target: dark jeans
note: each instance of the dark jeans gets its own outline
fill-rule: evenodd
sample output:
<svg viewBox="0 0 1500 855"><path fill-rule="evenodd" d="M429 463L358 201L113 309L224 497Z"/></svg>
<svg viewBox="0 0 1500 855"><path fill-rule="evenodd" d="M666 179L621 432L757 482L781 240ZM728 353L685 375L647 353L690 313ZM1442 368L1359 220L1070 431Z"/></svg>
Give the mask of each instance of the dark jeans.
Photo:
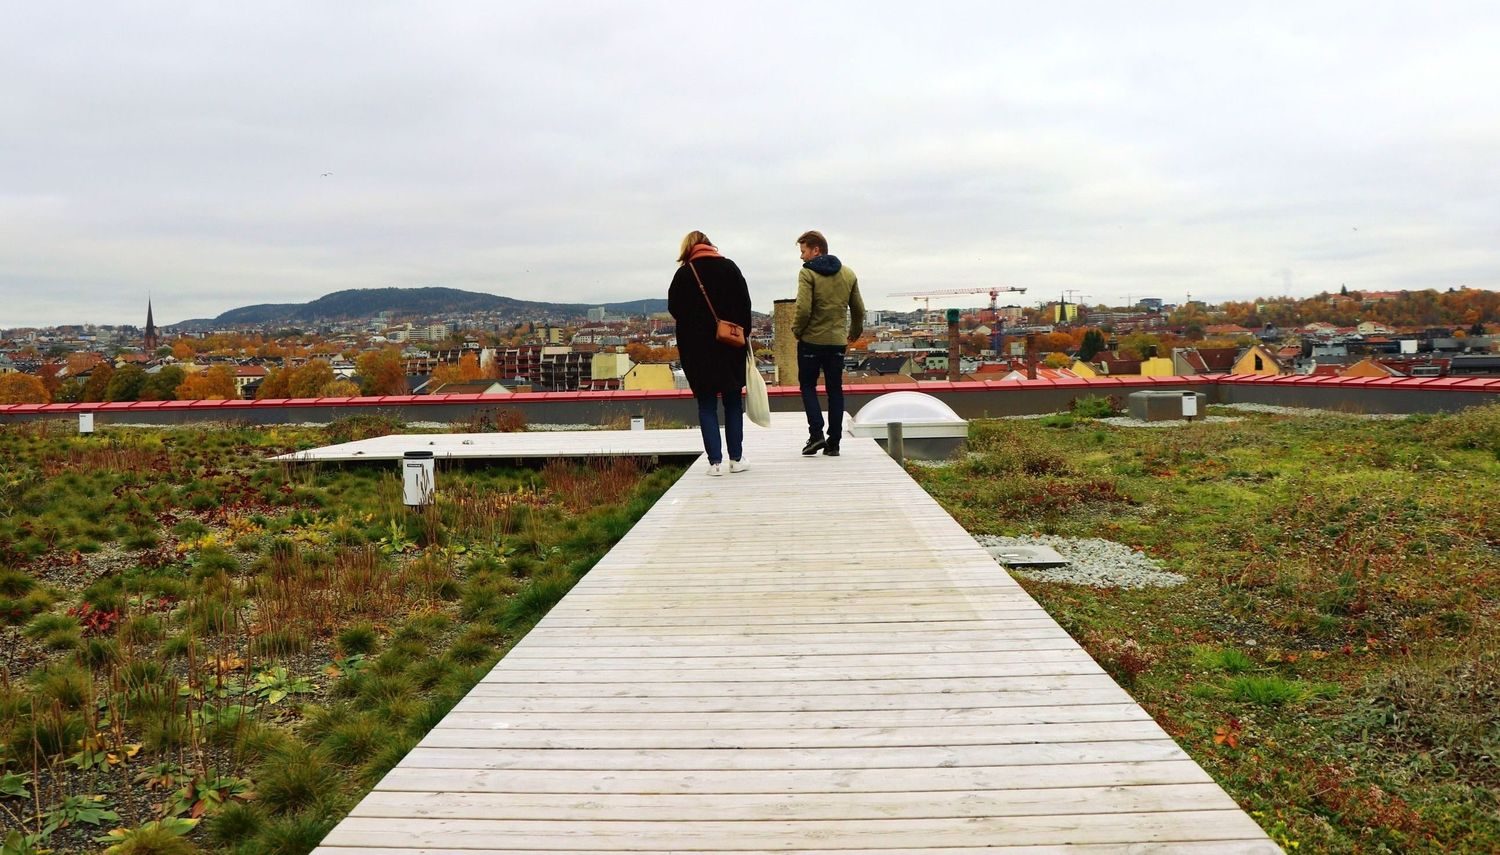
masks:
<svg viewBox="0 0 1500 855"><path fill-rule="evenodd" d="M842 380L845 346L814 344L798 341L797 348L799 378L802 397L808 420L810 435L823 436L824 422L817 394L817 385L820 372L823 376L827 394L829 419L827 438L835 446L841 437L841 424L844 407Z"/></svg>
<svg viewBox="0 0 1500 855"><path fill-rule="evenodd" d="M725 413L724 426L724 438L727 442L730 460L741 460L743 455L742 441L743 437L743 400L739 391L731 392L719 392L695 393L699 411L699 420L706 453L710 464L720 464L723 459L718 412L718 401L722 394Z"/></svg>

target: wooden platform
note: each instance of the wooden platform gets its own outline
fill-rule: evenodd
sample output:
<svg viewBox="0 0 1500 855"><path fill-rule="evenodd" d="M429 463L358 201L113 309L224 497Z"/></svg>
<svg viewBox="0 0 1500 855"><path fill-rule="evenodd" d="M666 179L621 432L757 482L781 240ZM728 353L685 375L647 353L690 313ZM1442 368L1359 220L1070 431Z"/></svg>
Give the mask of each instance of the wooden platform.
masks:
<svg viewBox="0 0 1500 855"><path fill-rule="evenodd" d="M780 418L776 429L747 435L748 472L710 479L702 458L568 596L330 833L318 854L451 855L496 852L1023 852L1273 853L1280 849L872 439L845 439L842 458L799 456L804 427Z"/></svg>

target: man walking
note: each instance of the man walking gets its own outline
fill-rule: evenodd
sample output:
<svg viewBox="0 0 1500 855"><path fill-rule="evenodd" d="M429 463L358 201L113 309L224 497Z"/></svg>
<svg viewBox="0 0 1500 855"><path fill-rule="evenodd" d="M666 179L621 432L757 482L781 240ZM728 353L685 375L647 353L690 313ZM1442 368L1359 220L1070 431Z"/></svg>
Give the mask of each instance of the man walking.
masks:
<svg viewBox="0 0 1500 855"><path fill-rule="evenodd" d="M843 363L846 347L862 335L865 310L854 271L828 252L827 239L818 231L807 231L797 239L803 266L798 275L798 292L793 330L797 338L797 351L801 393L809 425L809 438L802 450L802 455L814 455L821 449L826 456L838 456L844 407L842 380ZM825 438L824 421L817 394L817 385L820 371L824 378L828 401L829 423Z"/></svg>

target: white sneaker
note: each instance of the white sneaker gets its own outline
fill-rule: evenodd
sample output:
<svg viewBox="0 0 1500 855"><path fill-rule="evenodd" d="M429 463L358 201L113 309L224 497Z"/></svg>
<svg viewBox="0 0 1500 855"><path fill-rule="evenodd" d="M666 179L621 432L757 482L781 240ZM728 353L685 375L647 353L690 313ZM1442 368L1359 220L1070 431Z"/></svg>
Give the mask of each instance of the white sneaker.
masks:
<svg viewBox="0 0 1500 855"><path fill-rule="evenodd" d="M722 464L710 464L706 473L710 476L718 477L724 474Z"/></svg>
<svg viewBox="0 0 1500 855"><path fill-rule="evenodd" d="M731 460L729 463L729 472L733 473L737 473L746 471L750 468L747 463L742 460Z"/></svg>

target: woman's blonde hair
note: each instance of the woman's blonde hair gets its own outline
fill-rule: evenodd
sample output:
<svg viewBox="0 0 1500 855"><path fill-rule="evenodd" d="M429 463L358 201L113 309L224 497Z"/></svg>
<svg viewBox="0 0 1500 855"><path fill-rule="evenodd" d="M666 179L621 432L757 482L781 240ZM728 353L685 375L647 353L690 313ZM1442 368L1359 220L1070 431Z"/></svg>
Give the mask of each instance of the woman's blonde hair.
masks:
<svg viewBox="0 0 1500 855"><path fill-rule="evenodd" d="M701 244L705 244L712 247L714 245L707 235L701 231L695 230L688 233L682 240L678 260L679 264L687 261L689 254L693 247Z"/></svg>

